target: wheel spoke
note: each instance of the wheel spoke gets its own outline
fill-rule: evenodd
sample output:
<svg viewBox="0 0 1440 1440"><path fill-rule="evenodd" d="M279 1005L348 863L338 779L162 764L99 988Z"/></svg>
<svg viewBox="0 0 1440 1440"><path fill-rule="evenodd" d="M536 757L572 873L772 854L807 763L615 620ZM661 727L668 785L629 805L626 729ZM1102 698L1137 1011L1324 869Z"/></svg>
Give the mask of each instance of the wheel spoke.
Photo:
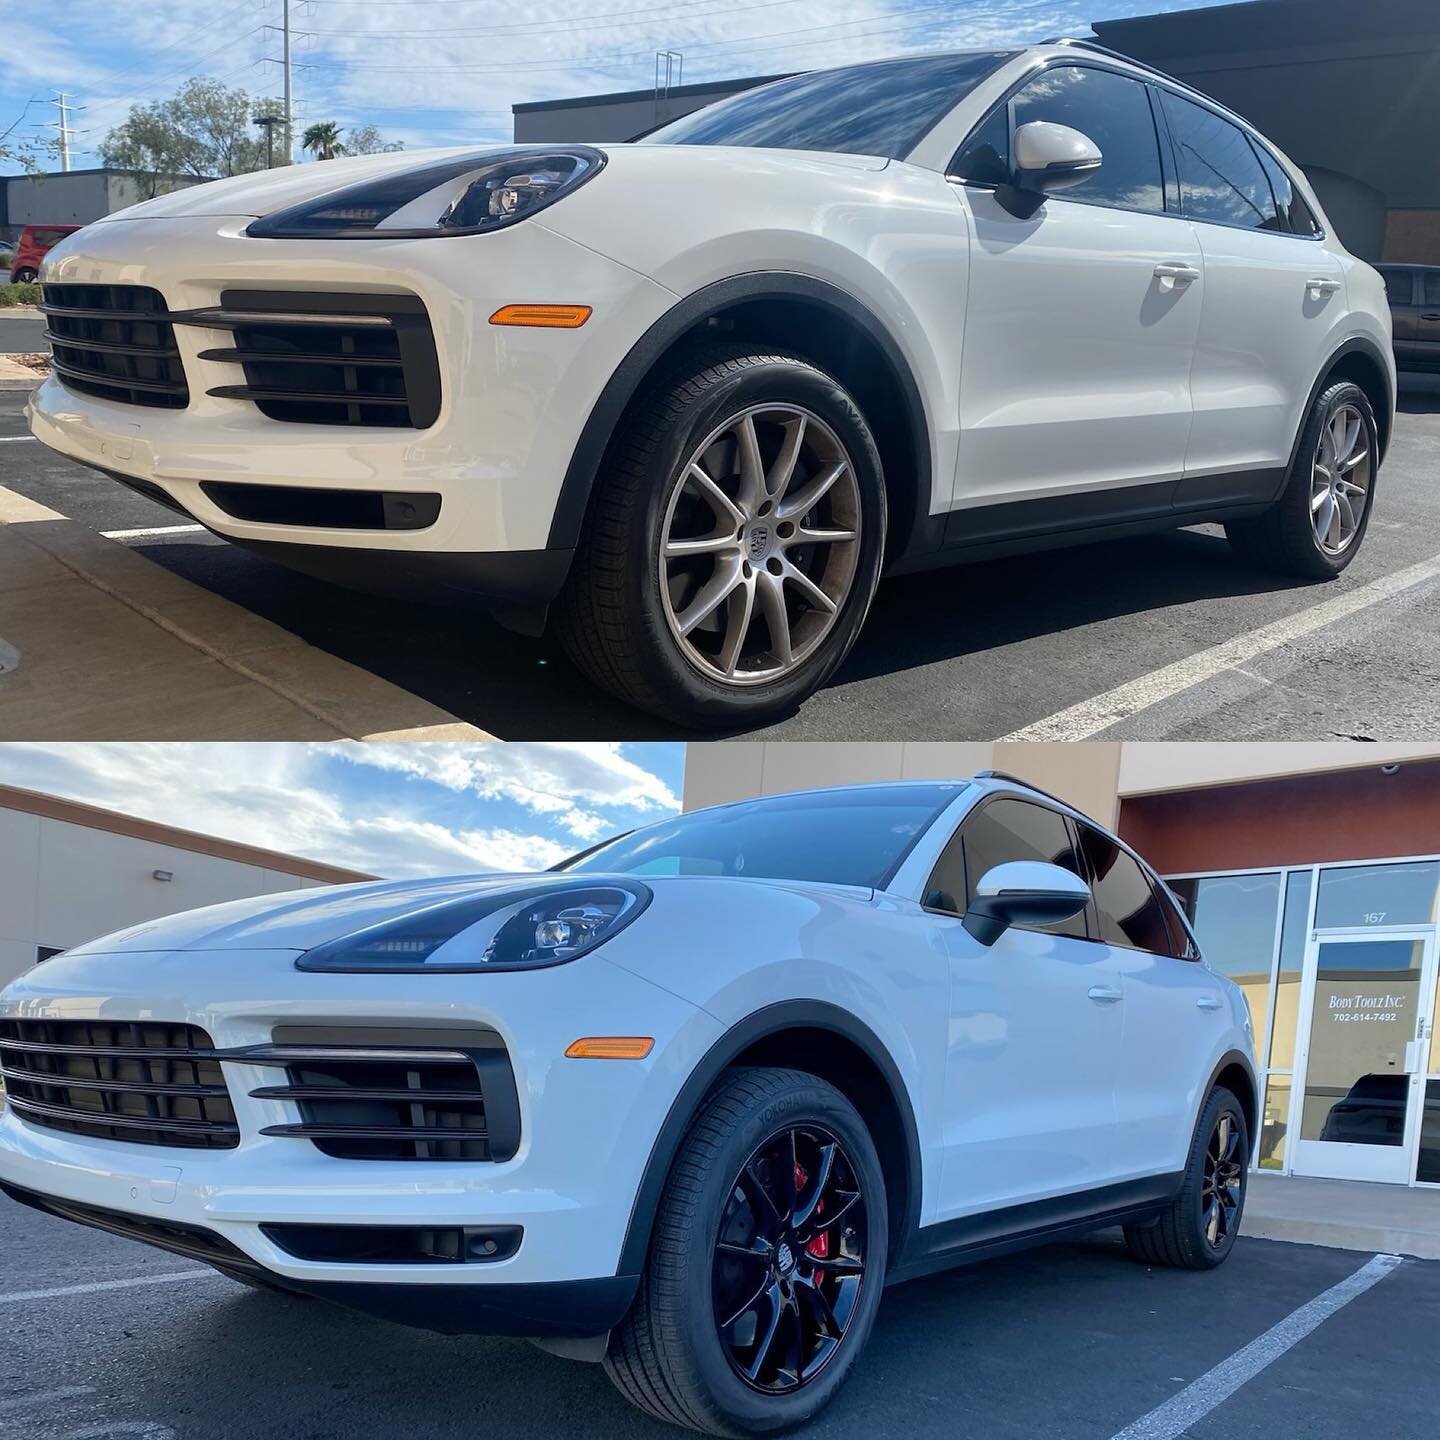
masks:
<svg viewBox="0 0 1440 1440"><path fill-rule="evenodd" d="M741 508L753 517L766 497L766 481L753 414L747 413L736 422L733 429L737 444L739 468L739 496Z"/></svg>
<svg viewBox="0 0 1440 1440"><path fill-rule="evenodd" d="M793 652L790 626L781 580L766 571L757 571L757 598L767 623L770 634L771 651L782 666L788 667L793 662Z"/></svg>
<svg viewBox="0 0 1440 1440"><path fill-rule="evenodd" d="M835 1209L824 1217L824 1224L822 1228L827 1231L831 1230L856 1206L860 1203L862 1197L858 1191L836 1191L836 1195L839 1199Z"/></svg>
<svg viewBox="0 0 1440 1440"><path fill-rule="evenodd" d="M808 1263L815 1269L838 1276L857 1276L863 1273L864 1267L862 1263L848 1257L820 1258L807 1256ZM833 1222L828 1221L817 1233L822 1233L831 1229Z"/></svg>
<svg viewBox="0 0 1440 1440"><path fill-rule="evenodd" d="M1219 1223L1220 1207L1218 1201L1212 1200L1204 1212L1205 1233L1208 1241L1213 1245L1219 1239Z"/></svg>
<svg viewBox="0 0 1440 1440"><path fill-rule="evenodd" d="M784 440L766 478L765 486L769 499L778 500L785 495L793 478L804 441L807 425L806 416L800 415L786 423Z"/></svg>
<svg viewBox="0 0 1440 1440"><path fill-rule="evenodd" d="M687 607L676 616L676 622L682 636L688 635L695 627L711 615L743 580L740 562L737 556L732 564L718 564L714 573Z"/></svg>
<svg viewBox="0 0 1440 1440"><path fill-rule="evenodd" d="M834 486L849 469L848 462L840 461L823 470L799 491L777 507L776 514L778 519L798 522L804 518Z"/></svg>
<svg viewBox="0 0 1440 1440"><path fill-rule="evenodd" d="M761 1179L752 1160L741 1173L741 1182L748 1180L763 1202L772 1221L783 1224L787 1216L771 1195Z"/></svg>
<svg viewBox="0 0 1440 1440"><path fill-rule="evenodd" d="M1328 482L1312 494L1311 507L1312 515L1320 509L1330 495Z"/></svg>
<svg viewBox="0 0 1440 1440"><path fill-rule="evenodd" d="M815 1175L812 1179L813 1189L808 1200L803 1208L797 1209L793 1222L796 1231L802 1231L809 1222L822 1199L832 1176L838 1146L834 1142L821 1147L820 1162Z"/></svg>
<svg viewBox="0 0 1440 1440"><path fill-rule="evenodd" d="M1335 500L1333 494L1327 489L1322 498L1322 505L1315 517L1315 529L1318 536L1327 543L1336 508Z"/></svg>
<svg viewBox="0 0 1440 1440"><path fill-rule="evenodd" d="M834 529L812 529L800 527L786 544L786 549L806 544L837 544L850 542L856 540L856 532L852 530Z"/></svg>
<svg viewBox="0 0 1440 1440"><path fill-rule="evenodd" d="M723 1241L717 1242L716 1250L735 1259L769 1265L773 1252L773 1247L762 1237L757 1236L755 1245L745 1246Z"/></svg>
<svg viewBox="0 0 1440 1440"><path fill-rule="evenodd" d="M815 1321L821 1333L830 1339L839 1339L842 1332L829 1301L817 1284L800 1284L796 1290L796 1295L803 1303L808 1301Z"/></svg>
<svg viewBox="0 0 1440 1440"><path fill-rule="evenodd" d="M738 552L739 547L735 532L728 530L697 538L667 541L664 548L664 555L667 560L675 560L703 555L727 552Z"/></svg>
<svg viewBox="0 0 1440 1440"><path fill-rule="evenodd" d="M758 1286L745 1302L726 1320L721 1323L722 1331L730 1331L748 1314L758 1305L760 1301L772 1287L774 1282L767 1269Z"/></svg>
<svg viewBox="0 0 1440 1440"><path fill-rule="evenodd" d="M784 1307L778 1285L771 1284L767 1291L770 1302L770 1314L763 1337L755 1346L750 1365L746 1367L746 1375L753 1381L757 1379L774 1344Z"/></svg>
<svg viewBox="0 0 1440 1440"><path fill-rule="evenodd" d="M835 601L800 569L792 564L787 564L783 572L782 580L787 580L795 584L802 594L812 605L828 614L834 614L838 608Z"/></svg>
<svg viewBox="0 0 1440 1440"><path fill-rule="evenodd" d="M687 478L700 492L721 520L727 520L737 528L745 522L746 515L698 463L692 463L687 472Z"/></svg>
<svg viewBox="0 0 1440 1440"><path fill-rule="evenodd" d="M728 610L726 632L717 660L718 667L728 676L733 676L741 656L745 640L749 633L754 612L756 584L753 576L742 580Z"/></svg>
<svg viewBox="0 0 1440 1440"><path fill-rule="evenodd" d="M798 1132L794 1129L787 1131L786 1153L781 1155L781 1163L786 1173L786 1184L782 1192L786 1201L786 1214L789 1225L794 1228L799 1195L799 1175Z"/></svg>

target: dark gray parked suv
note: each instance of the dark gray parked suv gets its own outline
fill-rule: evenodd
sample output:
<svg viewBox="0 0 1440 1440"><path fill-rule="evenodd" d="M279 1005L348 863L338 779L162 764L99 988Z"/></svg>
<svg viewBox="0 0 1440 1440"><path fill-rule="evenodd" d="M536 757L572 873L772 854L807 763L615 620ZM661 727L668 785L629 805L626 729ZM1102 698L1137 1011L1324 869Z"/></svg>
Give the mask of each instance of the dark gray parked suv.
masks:
<svg viewBox="0 0 1440 1440"><path fill-rule="evenodd" d="M1393 320L1394 348L1397 367L1403 370L1440 371L1440 266L1383 264L1375 267L1383 276Z"/></svg>

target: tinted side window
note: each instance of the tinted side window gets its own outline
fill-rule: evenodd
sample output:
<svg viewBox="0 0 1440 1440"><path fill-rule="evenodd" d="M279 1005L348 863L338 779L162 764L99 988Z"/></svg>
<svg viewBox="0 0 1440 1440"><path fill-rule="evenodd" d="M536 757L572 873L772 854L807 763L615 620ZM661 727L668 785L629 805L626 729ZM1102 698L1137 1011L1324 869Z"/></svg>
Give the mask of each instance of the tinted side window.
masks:
<svg viewBox="0 0 1440 1440"><path fill-rule="evenodd" d="M1087 826L1082 826L1080 842L1099 915L1100 937L1106 943L1163 954L1170 953L1171 944L1163 912L1148 877L1136 861L1107 836Z"/></svg>
<svg viewBox="0 0 1440 1440"><path fill-rule="evenodd" d="M1279 211L1291 231L1301 236L1312 237L1320 234L1320 228L1308 205L1294 186L1288 173L1265 147L1252 141L1252 147L1259 158L1268 179Z"/></svg>
<svg viewBox="0 0 1440 1440"><path fill-rule="evenodd" d="M1162 176L1158 143L1146 89L1141 83L1111 71L1081 66L1060 66L1046 70L1023 86L1012 98L1014 126L1042 120L1078 129L1096 143L1104 158L1100 171L1059 193L1060 198L1155 213L1164 211ZM949 173L978 183L1003 184L1010 172L1010 133L1004 105L989 117L966 145Z"/></svg>
<svg viewBox="0 0 1440 1440"><path fill-rule="evenodd" d="M1388 303L1393 306L1398 305L1409 306L1412 302L1412 279L1411 272L1407 270L1385 269L1380 272L1384 281Z"/></svg>
<svg viewBox="0 0 1440 1440"><path fill-rule="evenodd" d="M1193 219L1245 228L1283 230L1269 180L1244 131L1207 109L1166 91L1163 103L1176 148L1183 203L1187 214Z"/></svg>
<svg viewBox="0 0 1440 1440"><path fill-rule="evenodd" d="M1162 884L1155 884L1154 888L1158 902L1165 918L1171 942L1169 953L1178 958L1190 960L1199 960L1199 953L1181 917L1176 900Z"/></svg>
<svg viewBox="0 0 1440 1440"><path fill-rule="evenodd" d="M1081 870L1069 824L1060 813L1022 800L998 799L984 804L964 821L932 873L926 904L959 913L967 906L981 877L995 865L1018 860L1045 861L1080 875ZM1063 922L1035 928L1051 933L1085 938L1087 934L1083 912Z"/></svg>
<svg viewBox="0 0 1440 1440"><path fill-rule="evenodd" d="M1424 275L1424 304L1429 305L1440 305L1440 271L1427 271Z"/></svg>
<svg viewBox="0 0 1440 1440"><path fill-rule="evenodd" d="M38 245L46 247L53 247L65 238L67 232L55 230L40 230L35 233L35 240Z"/></svg>

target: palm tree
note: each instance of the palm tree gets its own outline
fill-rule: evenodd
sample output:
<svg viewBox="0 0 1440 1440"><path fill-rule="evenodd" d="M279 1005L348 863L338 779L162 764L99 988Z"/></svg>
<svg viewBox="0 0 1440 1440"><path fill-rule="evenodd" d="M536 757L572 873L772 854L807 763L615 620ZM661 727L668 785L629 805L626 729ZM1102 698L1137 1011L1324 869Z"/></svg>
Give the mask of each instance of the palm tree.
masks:
<svg viewBox="0 0 1440 1440"><path fill-rule="evenodd" d="M340 127L334 122L320 122L310 126L304 133L301 147L314 153L317 160L329 160L345 153L345 148L340 139Z"/></svg>

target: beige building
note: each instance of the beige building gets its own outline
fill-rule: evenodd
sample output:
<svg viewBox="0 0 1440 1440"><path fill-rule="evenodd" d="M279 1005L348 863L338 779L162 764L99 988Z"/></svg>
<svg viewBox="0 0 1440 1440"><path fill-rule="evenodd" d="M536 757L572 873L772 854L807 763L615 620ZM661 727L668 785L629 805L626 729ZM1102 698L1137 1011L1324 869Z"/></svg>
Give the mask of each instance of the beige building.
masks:
<svg viewBox="0 0 1440 1440"><path fill-rule="evenodd" d="M1122 835L1166 878L1192 920L1209 961L1239 984L1249 1000L1265 1102L1253 1163L1285 1173L1440 1186L1440 1000L1437 996L1437 941L1440 931L1440 744L1292 744L1101 742L1057 744L741 742L690 746L683 793L686 809L799 788L870 781L956 777L991 768L1013 774L1060 797Z"/></svg>
<svg viewBox="0 0 1440 1440"><path fill-rule="evenodd" d="M0 985L61 950L115 930L183 910L249 896L372 878L358 873L148 821L32 791L0 785Z"/></svg>

